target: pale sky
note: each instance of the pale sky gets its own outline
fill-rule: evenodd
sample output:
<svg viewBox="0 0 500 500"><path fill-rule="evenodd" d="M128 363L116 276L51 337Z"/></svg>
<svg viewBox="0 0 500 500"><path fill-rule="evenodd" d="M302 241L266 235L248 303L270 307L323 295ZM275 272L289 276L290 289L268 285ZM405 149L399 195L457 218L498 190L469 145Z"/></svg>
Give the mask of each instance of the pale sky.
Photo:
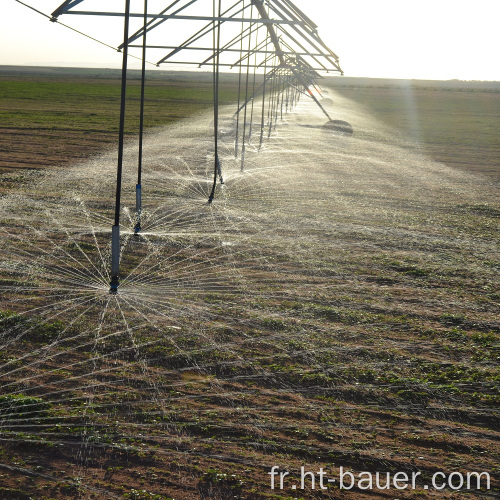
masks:
<svg viewBox="0 0 500 500"><path fill-rule="evenodd" d="M295 4L305 12L319 27L320 36L340 58L340 62L346 76L430 79L500 80L500 65L497 60L500 46L500 0L294 0ZM2 46L0 65L29 65L95 67L121 67L121 56L117 52L102 46L51 22L13 0L0 0L4 9L0 19L0 38ZM123 36L123 20L67 15L60 18L62 22L88 33L113 46L119 45ZM110 11L123 9L124 0L85 0L77 9L100 7ZM175 44L175 30L192 31L186 24L192 21L170 21L171 29L162 31L162 44L169 45ZM63 0L22 0L49 15ZM169 5L169 0L151 0L150 5ZM131 67L138 67L138 63L131 62ZM152 56L153 63L159 58ZM202 4L208 0L198 0Z"/></svg>

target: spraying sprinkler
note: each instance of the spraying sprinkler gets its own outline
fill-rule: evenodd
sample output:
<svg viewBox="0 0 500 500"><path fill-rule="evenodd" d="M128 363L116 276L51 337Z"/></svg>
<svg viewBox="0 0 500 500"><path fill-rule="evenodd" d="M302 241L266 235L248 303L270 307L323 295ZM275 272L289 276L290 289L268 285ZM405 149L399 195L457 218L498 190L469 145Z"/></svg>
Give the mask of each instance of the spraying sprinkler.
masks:
<svg viewBox="0 0 500 500"><path fill-rule="evenodd" d="M328 119L325 128L346 134L352 132L352 127L347 123L332 119L318 98L322 90L317 83L318 71L333 71L343 74L336 55L325 44L318 35L317 26L295 5L293 0L235 0L229 8L222 10L223 0L214 1L212 11L205 16L183 12L181 16L176 15L196 2L199 6L208 3L197 0L175 0L158 15L148 15L148 0L144 0L144 10L142 15L130 11L132 0L124 0L126 9L114 12L85 10L77 10L85 0L63 0L60 6L48 18L55 23L62 14L94 16L124 17L123 43L117 48L122 54L122 69L115 212L114 225L112 229L112 261L110 277L110 293L116 294L119 286L120 248L120 221L122 178L124 146L128 48L140 48L134 42L142 37L142 58L140 125L138 175L136 186L136 216L134 228L135 235L142 231L141 177L142 171L145 87L146 49L150 48L170 50L154 65L171 64L195 64L201 67L211 63L213 67L214 135L214 156L213 179L208 201L210 205L215 198L217 183L224 184L218 150L219 118L219 75L221 66L240 67L240 76L238 82L238 117L241 110L251 106L250 124L248 138L246 132L247 120L244 118L241 167L242 171L246 146L252 134L253 110L256 95L262 93L262 105L259 150L262 146L267 109L268 138L279 117L283 118L283 110L293 109L302 94L310 96ZM196 32L192 33L180 44L168 45L147 45L147 35L153 28L157 32L167 19L181 19L208 22ZM240 23L242 27L238 34L225 37L220 27ZM143 25L129 37L130 17L143 17ZM245 96L244 103L240 106L241 69L246 66ZM188 60L176 60L176 54L188 52L200 55ZM264 70L262 84L256 89L256 80L260 67ZM238 120L236 125L235 158L238 154ZM211 32L213 44L202 43ZM250 67L254 69L250 93ZM213 53L207 58L203 55L207 49ZM232 56L239 52L236 62Z"/></svg>
<svg viewBox="0 0 500 500"><path fill-rule="evenodd" d="M211 204L215 196L215 192L217 181L217 177L218 177L221 185L224 185L219 157L217 152L216 151L215 158L215 165L214 180L212 186L211 192L208 199L208 204Z"/></svg>

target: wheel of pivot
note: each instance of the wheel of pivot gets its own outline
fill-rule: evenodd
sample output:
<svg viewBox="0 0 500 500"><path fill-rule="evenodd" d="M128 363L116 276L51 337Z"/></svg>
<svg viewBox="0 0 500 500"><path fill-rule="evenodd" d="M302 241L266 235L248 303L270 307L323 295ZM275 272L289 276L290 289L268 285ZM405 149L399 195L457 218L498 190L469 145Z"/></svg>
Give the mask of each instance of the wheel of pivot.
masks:
<svg viewBox="0 0 500 500"><path fill-rule="evenodd" d="M353 129L350 123L342 120L330 120L323 125L323 128L330 130L341 135L353 135Z"/></svg>

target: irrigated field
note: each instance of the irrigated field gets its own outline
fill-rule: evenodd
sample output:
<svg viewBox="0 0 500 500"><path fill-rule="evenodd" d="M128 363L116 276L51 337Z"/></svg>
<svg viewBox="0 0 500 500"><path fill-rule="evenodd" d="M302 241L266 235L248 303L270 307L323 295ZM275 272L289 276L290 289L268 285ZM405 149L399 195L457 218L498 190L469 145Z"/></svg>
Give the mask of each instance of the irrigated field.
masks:
<svg viewBox="0 0 500 500"><path fill-rule="evenodd" d="M118 71L95 71L67 69L52 70L39 68L21 70L10 67L0 68L0 172L44 168L56 165L67 165L89 157L116 143L118 135L120 84ZM166 75L162 72L163 79L154 74L149 79L146 93L145 116L145 127L152 127L167 124L210 108L213 97L211 74L202 73L182 79L174 75ZM128 87L126 134L130 137L138 133L140 97L140 75L133 71ZM222 82L220 98L222 104L234 101L238 97L232 75L227 83Z"/></svg>
<svg viewBox="0 0 500 500"><path fill-rule="evenodd" d="M494 498L500 494L499 462L500 298L498 249L500 210L498 187L492 176L451 168L424 155L430 144L378 120L368 110L384 91L363 89L361 104L345 96L352 91L329 86L322 102L333 116L353 124L354 136L338 136L321 127L324 117L311 101L303 100L278 126L259 153L255 136L248 147L244 172L233 154L233 135L220 135L225 184L211 206L206 204L212 171L210 112L188 108L189 117L149 132L145 147L143 233L133 236L136 142L131 138L125 157L122 244L122 284L118 295L109 295L109 264L116 152L112 149L75 164L21 176L6 172L0 207L1 237L0 430L0 499L239 499ZM323 491L308 480L300 489L300 467L308 471L323 470L338 481L341 466L355 474L382 472L381 488L340 490L336 482ZM431 137L448 149L447 136L459 144L471 139L487 145L481 122L466 131L443 119L433 105L418 106L430 124L441 119L443 138ZM480 490L434 489L430 478L439 472L488 473L492 482L488 491L484 477ZM386 473L417 474L415 489L384 489ZM88 110L93 101L88 74L84 85L57 84L60 93L77 87ZM388 105L374 111L388 120L406 122L408 117ZM289 472L282 489L271 489L270 467ZM197 95L192 79L167 83ZM482 102L483 94L465 92L466 100ZM230 111L221 121L225 133L232 127ZM12 113L12 128L28 127L29 112L22 127ZM68 130L72 112L59 115ZM58 133L58 144L64 152L65 133ZM105 112L99 122L111 133ZM155 126L168 118L153 113ZM88 129L89 113L84 113L82 129ZM79 131L66 144L71 152ZM25 160L30 165L32 149L28 145ZM486 97L498 105L499 93ZM101 95L111 82L96 87ZM423 90L417 100L426 103Z"/></svg>
<svg viewBox="0 0 500 500"><path fill-rule="evenodd" d="M414 141L414 146L437 161L442 162L452 167L490 176L495 182L500 182L500 135L499 131L500 111L499 95L500 91L500 82L416 81L373 79L336 78L332 82L337 92L366 106L367 110L386 123L403 136Z"/></svg>

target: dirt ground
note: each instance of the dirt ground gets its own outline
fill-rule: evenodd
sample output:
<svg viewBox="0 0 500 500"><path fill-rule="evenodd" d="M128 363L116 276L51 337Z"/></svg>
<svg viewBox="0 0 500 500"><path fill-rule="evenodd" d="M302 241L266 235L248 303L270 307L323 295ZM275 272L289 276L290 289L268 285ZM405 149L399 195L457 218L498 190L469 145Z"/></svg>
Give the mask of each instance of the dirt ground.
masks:
<svg viewBox="0 0 500 500"><path fill-rule="evenodd" d="M11 166L26 168L26 177L11 171L3 174L4 192L0 200L1 239L0 396L0 499L128 499L143 500L248 499L335 499L496 498L499 493L499 314L498 251L500 210L496 180L498 134L484 135L480 120L471 127L455 128L458 115L469 124L474 101L491 129L499 94L451 91L417 90L421 120L411 122L406 90L331 88L323 101L330 111L353 124L353 137L330 136L321 126L324 118L311 101L304 101L276 130L261 153L249 147L245 173L232 153L232 138L222 139L226 184L211 207L206 203L211 171L206 167L210 149L210 119L193 117L150 132L147 142L145 231L138 238L132 235L134 193L125 191L122 253L123 293L113 297L108 292L110 197L114 187L115 153L111 136L102 137L103 153L89 149L77 130L33 133L17 127L2 129L2 149L12 151ZM419 474L416 489L310 488L300 489L301 469L317 472L321 466L337 481L340 466L353 472ZM491 488L465 491L426 489L433 474L487 472L491 477ZM271 490L271 467L287 473L284 490ZM124 158L130 166L136 157L133 140ZM477 174L477 144L482 144L482 171ZM131 169L125 173L125 186L136 185ZM444 102L448 112L436 111L436 102ZM439 152L448 164L432 161ZM432 128L439 116L441 136ZM455 109L459 102L467 103L464 111Z"/></svg>

